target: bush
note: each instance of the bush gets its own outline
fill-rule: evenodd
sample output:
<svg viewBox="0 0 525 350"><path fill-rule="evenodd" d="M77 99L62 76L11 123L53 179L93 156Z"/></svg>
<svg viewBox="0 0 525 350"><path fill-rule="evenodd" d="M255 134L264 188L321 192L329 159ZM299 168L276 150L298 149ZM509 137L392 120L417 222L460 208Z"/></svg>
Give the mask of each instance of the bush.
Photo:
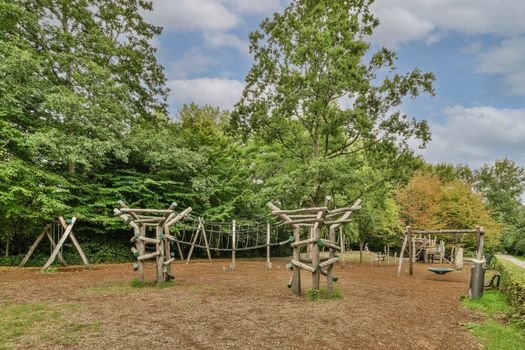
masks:
<svg viewBox="0 0 525 350"><path fill-rule="evenodd" d="M496 267L501 275L501 291L507 295L510 304L514 310L512 317L525 321L525 270L511 262L505 260L501 258L497 258L495 264Z"/></svg>

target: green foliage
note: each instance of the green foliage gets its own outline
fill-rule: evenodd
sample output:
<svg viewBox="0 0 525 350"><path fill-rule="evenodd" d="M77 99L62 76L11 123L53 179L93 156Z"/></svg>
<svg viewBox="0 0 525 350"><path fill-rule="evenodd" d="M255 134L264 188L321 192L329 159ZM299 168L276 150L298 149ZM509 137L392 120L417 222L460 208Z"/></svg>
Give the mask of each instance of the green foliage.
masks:
<svg viewBox="0 0 525 350"><path fill-rule="evenodd" d="M482 298L474 299L467 297L462 298L462 304L466 307L470 309L477 310L489 315L500 314L507 314L510 310L506 296L498 290L488 290L484 292L484 293Z"/></svg>
<svg viewBox="0 0 525 350"><path fill-rule="evenodd" d="M493 319L491 319L481 323L470 323L465 325L465 327L473 331L473 334L477 337L481 339L485 350L519 350L523 349L523 344L525 344L525 334L522 328L516 324L504 325Z"/></svg>
<svg viewBox="0 0 525 350"><path fill-rule="evenodd" d="M307 300L319 302L320 301L324 301L330 299L340 299L344 298L342 293L339 289L335 288L332 293L331 297L328 296L328 293L326 288L322 288L318 290L316 289L309 289L306 293Z"/></svg>
<svg viewBox="0 0 525 350"><path fill-rule="evenodd" d="M506 159L497 160L492 166L486 164L475 173L476 180L475 185L477 191L483 194L496 219L503 224L503 228L501 238L502 247L516 255L521 254L525 254L525 207L521 201L521 197L525 190L525 169L519 166L513 161Z"/></svg>
<svg viewBox="0 0 525 350"><path fill-rule="evenodd" d="M313 301L317 301L320 299L321 295L321 294L320 290L316 289L310 289L306 292L306 296L308 300Z"/></svg>
<svg viewBox="0 0 525 350"><path fill-rule="evenodd" d="M404 97L415 97L424 92L433 93L433 75L416 70L406 74L381 74L385 79L379 79L378 72L395 72L395 54L385 49L369 54L370 45L364 38L372 33L379 23L370 10L371 1L305 1L293 0L285 10L262 22L259 30L250 35L250 50L256 61L246 78L247 86L229 122L233 132L241 132L246 138L251 137L260 159L254 163L258 183L265 198L268 192L284 206L320 205L327 194L339 198L337 203L351 201L391 180L402 178L416 162L407 142L411 138L420 139L423 144L430 139L426 122L418 122L395 110L400 106ZM337 102L343 97L355 100L348 108Z"/></svg>
<svg viewBox="0 0 525 350"><path fill-rule="evenodd" d="M513 317L520 320L525 321L525 269L518 266L513 263L503 259L497 258L496 261L496 267L499 271L501 275L501 283L500 290L507 296L509 303L512 307Z"/></svg>

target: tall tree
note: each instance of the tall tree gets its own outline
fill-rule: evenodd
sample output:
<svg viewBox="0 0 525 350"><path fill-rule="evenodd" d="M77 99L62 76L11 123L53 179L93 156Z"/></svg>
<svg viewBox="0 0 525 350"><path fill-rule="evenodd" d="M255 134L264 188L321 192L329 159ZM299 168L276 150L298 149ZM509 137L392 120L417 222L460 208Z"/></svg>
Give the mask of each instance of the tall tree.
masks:
<svg viewBox="0 0 525 350"><path fill-rule="evenodd" d="M28 51L40 65L39 75L48 82L40 101L35 101L30 113L40 121L41 126L30 135L39 153L34 155L47 164L56 167L66 166L73 173L78 165L88 168L100 166L113 157L125 159L128 153L118 140L135 118L148 118L156 111L164 112L166 91L164 87L165 79L162 68L157 62L150 41L154 35L160 33L160 28L146 23L140 15L140 11L151 9L151 3L143 0L94 1L80 0L46 0L42 1L14 0L11 5L3 5L2 19L17 22L2 33L3 38L15 46Z"/></svg>
<svg viewBox="0 0 525 350"><path fill-rule="evenodd" d="M249 135L255 134L268 144L278 144L284 151L282 158L292 160L294 191L302 194L300 202L316 205L322 202L324 196L340 189L340 176L336 173L368 166L383 170L383 176L376 184L399 176L413 158L408 145L408 139L419 139L423 145L430 139L427 123L409 118L398 110L404 97L415 97L424 92L433 93L432 83L435 76L417 70L404 74L395 73L396 53L383 48L369 55L370 44L367 40L379 23L370 10L371 0L293 0L282 14L278 13L262 22L259 29L250 35L250 52L254 55L255 63L246 78L246 87L231 119L232 127ZM358 196L369 189L362 188L353 196Z"/></svg>

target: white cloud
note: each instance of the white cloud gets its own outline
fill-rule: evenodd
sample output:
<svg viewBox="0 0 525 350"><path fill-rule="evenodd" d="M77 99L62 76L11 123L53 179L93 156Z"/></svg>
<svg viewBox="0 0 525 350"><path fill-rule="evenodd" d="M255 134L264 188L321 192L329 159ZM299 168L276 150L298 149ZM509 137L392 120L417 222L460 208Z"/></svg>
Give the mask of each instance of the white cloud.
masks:
<svg viewBox="0 0 525 350"><path fill-rule="evenodd" d="M172 31L209 30L228 30L237 26L240 22L241 18L229 10L221 1L213 0L153 0L153 11L144 13L145 18L154 24L164 27L166 31Z"/></svg>
<svg viewBox="0 0 525 350"><path fill-rule="evenodd" d="M244 87L244 83L238 80L215 78L199 78L201 79L179 80L172 80L168 82L168 86L171 90L169 100L171 106L179 106L183 104L195 103L199 105L205 105L207 104L231 110L234 105L240 98Z"/></svg>
<svg viewBox="0 0 525 350"><path fill-rule="evenodd" d="M272 12L278 11L282 8L280 0L223 0L224 3L231 6L232 10L240 13L255 14L268 14Z"/></svg>
<svg viewBox="0 0 525 350"><path fill-rule="evenodd" d="M249 46L248 42L241 40L238 36L230 34L218 32L212 33L204 33L204 38L206 42L209 45L213 47L232 47L239 51L243 56L249 56Z"/></svg>
<svg viewBox="0 0 525 350"><path fill-rule="evenodd" d="M206 71L209 67L217 65L218 61L215 59L198 50L192 49L184 53L182 57L174 61L170 64L169 71L170 75L176 78L181 79L185 79L191 74L200 73Z"/></svg>
<svg viewBox="0 0 525 350"><path fill-rule="evenodd" d="M388 47L395 48L401 43L407 42L412 40L425 38L430 33L431 33L434 27L432 23L422 19L410 12L400 7L395 7L391 8L378 9L375 14L380 18L381 24L376 30L372 38L373 41Z"/></svg>
<svg viewBox="0 0 525 350"><path fill-rule="evenodd" d="M396 45L413 40L424 39L439 32L442 34L453 31L469 35L476 34L496 34L502 36L516 35L525 32L525 1L506 0L384 0L377 0L372 8L382 22L379 28L380 34L376 37L379 43L385 45Z"/></svg>
<svg viewBox="0 0 525 350"><path fill-rule="evenodd" d="M507 157L515 160L525 166L525 109L499 109L487 106L468 108L457 106L444 109L445 118L443 122L437 123L431 123L432 140L422 153L430 162L447 162L467 164L477 168L484 163L492 162L496 159Z"/></svg>
<svg viewBox="0 0 525 350"><path fill-rule="evenodd" d="M479 55L480 63L478 67L478 72L492 74L503 75L503 80L511 93L525 95L525 37L515 37L504 41L498 46L487 51Z"/></svg>
<svg viewBox="0 0 525 350"><path fill-rule="evenodd" d="M164 27L166 31L216 30L221 31L227 31L239 25L243 20L242 16L254 14L261 15L268 15L282 8L280 0L153 0L153 11L149 11L144 14L145 18L156 25Z"/></svg>

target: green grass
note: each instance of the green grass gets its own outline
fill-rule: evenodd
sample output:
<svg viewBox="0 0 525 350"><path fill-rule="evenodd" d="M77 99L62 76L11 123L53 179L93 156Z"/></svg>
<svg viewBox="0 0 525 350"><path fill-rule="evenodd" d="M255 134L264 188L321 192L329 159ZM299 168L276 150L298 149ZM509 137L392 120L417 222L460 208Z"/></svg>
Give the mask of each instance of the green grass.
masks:
<svg viewBox="0 0 525 350"><path fill-rule="evenodd" d="M516 258L520 260L525 261L525 256L513 256Z"/></svg>
<svg viewBox="0 0 525 350"><path fill-rule="evenodd" d="M112 283L97 287L92 287L85 289L89 293L99 294L108 293L117 293L136 290L137 289L149 288L154 289L162 289L172 287L176 284L172 281L168 281L159 283L153 282L141 282L138 278L128 283Z"/></svg>
<svg viewBox="0 0 525 350"><path fill-rule="evenodd" d="M505 314L509 312L509 307L508 302L506 296L502 293L496 290L488 290L484 292L483 297L478 299L471 299L468 297L463 297L462 300L463 305L467 308L477 310L489 315L493 315L498 313Z"/></svg>
<svg viewBox="0 0 525 350"><path fill-rule="evenodd" d="M306 292L306 296L308 300L313 301L318 301L322 302L326 300L335 299L339 299L343 298L343 294L342 293L339 289L335 288L334 289L331 297L328 297L327 289L325 288L321 288L320 290L310 289Z"/></svg>
<svg viewBox="0 0 525 350"><path fill-rule="evenodd" d="M48 268L44 270L45 269L40 270L41 273L50 274L55 274L59 272L57 267L54 267L52 266Z"/></svg>
<svg viewBox="0 0 525 350"><path fill-rule="evenodd" d="M11 349L21 347L28 348L32 348L45 345L52 347L59 345L71 345L78 344L81 335L89 332L100 331L101 325L97 323L89 323L67 322L63 317L81 309L81 305L75 304L62 304L42 303L22 304L4 303L0 305L0 349Z"/></svg>
<svg viewBox="0 0 525 350"><path fill-rule="evenodd" d="M523 350L525 346L525 336L522 328L518 325L513 323L506 325L500 323L494 319L490 319L481 323L469 323L464 326L474 332L472 333L482 341L485 350Z"/></svg>
<svg viewBox="0 0 525 350"><path fill-rule="evenodd" d="M156 282L143 282L137 279L134 279L130 284L131 288L155 288L160 289L172 287L176 284L171 280L169 281L163 281L158 283Z"/></svg>
<svg viewBox="0 0 525 350"><path fill-rule="evenodd" d="M471 330L476 337L482 342L485 350L520 350L524 349L525 339L525 329L522 323L516 321L506 322L507 316L512 313L512 309L509 305L507 297L502 292L495 290L486 290L482 298L476 299L472 299L465 297L461 298L462 304L469 309L476 310L482 313L486 316L486 320L480 323L469 323L464 326Z"/></svg>

